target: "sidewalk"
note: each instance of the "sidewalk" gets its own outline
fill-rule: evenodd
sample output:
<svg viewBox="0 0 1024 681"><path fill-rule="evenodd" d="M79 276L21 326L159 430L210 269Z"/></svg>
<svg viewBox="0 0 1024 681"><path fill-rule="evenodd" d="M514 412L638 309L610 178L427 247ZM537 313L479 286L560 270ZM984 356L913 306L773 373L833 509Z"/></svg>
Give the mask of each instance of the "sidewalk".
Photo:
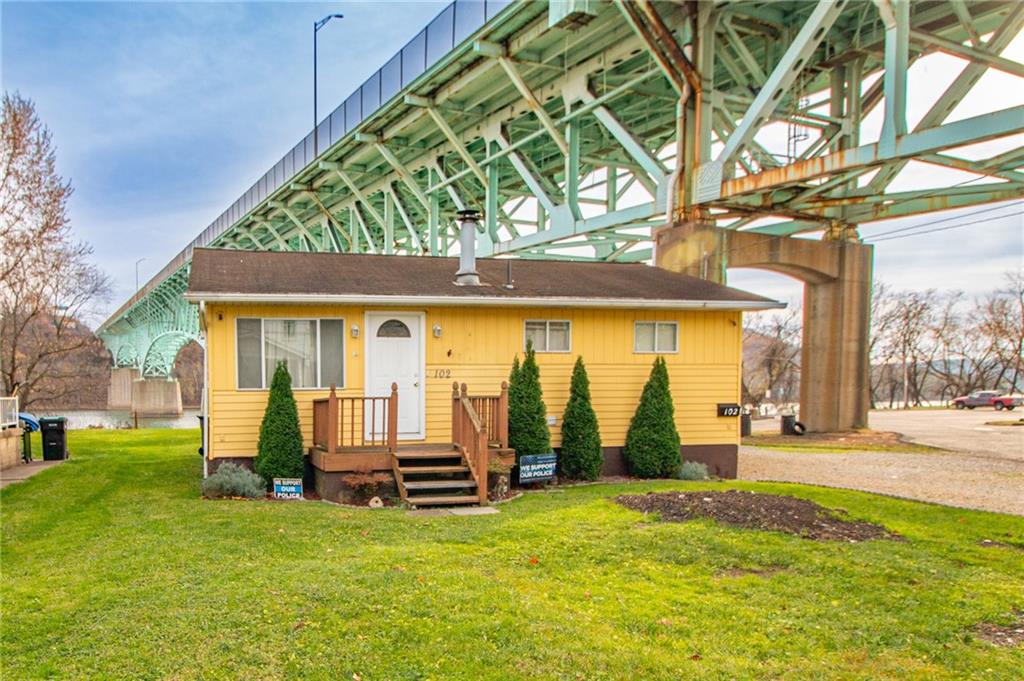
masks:
<svg viewBox="0 0 1024 681"><path fill-rule="evenodd" d="M4 488L11 484L25 480L39 472L57 465L63 463L63 460L53 460L47 461L40 460L29 463L21 463L16 466L0 471L0 489Z"/></svg>

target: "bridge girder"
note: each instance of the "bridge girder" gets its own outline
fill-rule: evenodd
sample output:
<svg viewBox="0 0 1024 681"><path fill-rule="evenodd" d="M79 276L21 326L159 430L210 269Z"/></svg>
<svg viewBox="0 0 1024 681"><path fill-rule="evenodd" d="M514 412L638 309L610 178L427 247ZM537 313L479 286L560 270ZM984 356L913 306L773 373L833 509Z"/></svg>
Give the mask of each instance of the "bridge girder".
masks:
<svg viewBox="0 0 1024 681"><path fill-rule="evenodd" d="M262 201L250 203L231 224L203 245L248 250L303 250L448 255L457 242L456 211L468 204L486 209L478 250L481 255L633 261L650 260L653 229L678 219L714 220L722 227L788 235L1024 196L1024 155L1020 147L975 159L957 148L1024 131L1020 106L952 124L946 120L989 68L1022 77L1024 67L1001 54L1024 25L1024 5L998 0L966 4L881 0L875 4L838 1L762 3L742 0L712 3L639 2L634 5L595 3L568 27L558 25L545 2L519 3L504 10L348 133L303 166ZM171 332L199 338L196 311L180 299L187 283L189 246L176 269L162 273L103 325L103 337L129 336L139 368L144 368L154 339ZM934 51L956 56L965 67L912 131L906 125L907 67ZM952 168L988 182L886 194L886 190L908 161L917 159ZM876 139L865 139L864 119L881 106L884 120Z"/></svg>

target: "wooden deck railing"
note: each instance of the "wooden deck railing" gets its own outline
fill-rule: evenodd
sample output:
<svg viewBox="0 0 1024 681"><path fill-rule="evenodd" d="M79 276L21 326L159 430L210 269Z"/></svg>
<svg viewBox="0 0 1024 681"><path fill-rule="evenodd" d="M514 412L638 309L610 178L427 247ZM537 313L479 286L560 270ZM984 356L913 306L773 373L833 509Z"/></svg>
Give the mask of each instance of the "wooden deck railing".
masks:
<svg viewBox="0 0 1024 681"><path fill-rule="evenodd" d="M492 396L469 396L469 399L481 422L489 434L489 443L494 444L504 449L508 448L508 383L502 381L500 395Z"/></svg>
<svg viewBox="0 0 1024 681"><path fill-rule="evenodd" d="M467 391L466 383L459 385L456 381L453 385L452 406L452 442L462 449L477 487L481 505L487 502L487 483L489 456L489 443L487 427L480 418Z"/></svg>
<svg viewBox="0 0 1024 681"><path fill-rule="evenodd" d="M313 399L313 441L315 446L324 449L329 455L345 448L366 448L379 447L394 452L397 448L397 429L398 401L397 384L392 383L389 397L338 397L332 384L328 398Z"/></svg>

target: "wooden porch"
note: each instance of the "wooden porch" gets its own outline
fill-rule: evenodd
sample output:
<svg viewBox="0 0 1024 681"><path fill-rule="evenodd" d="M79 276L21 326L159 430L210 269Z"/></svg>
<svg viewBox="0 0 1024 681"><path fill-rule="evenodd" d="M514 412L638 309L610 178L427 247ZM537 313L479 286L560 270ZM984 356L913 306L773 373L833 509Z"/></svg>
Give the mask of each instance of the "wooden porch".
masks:
<svg viewBox="0 0 1024 681"><path fill-rule="evenodd" d="M507 460L515 455L508 445L508 387L504 382L498 395L469 395L466 384L454 383L452 393L451 442L437 444L413 443L399 444L397 436L398 398L397 385L393 383L388 397L338 397L333 385L329 396L313 401L313 446L310 451L311 463L316 468L327 473L389 471L394 475L400 498L415 506L471 504L487 505L488 464L493 460Z"/></svg>

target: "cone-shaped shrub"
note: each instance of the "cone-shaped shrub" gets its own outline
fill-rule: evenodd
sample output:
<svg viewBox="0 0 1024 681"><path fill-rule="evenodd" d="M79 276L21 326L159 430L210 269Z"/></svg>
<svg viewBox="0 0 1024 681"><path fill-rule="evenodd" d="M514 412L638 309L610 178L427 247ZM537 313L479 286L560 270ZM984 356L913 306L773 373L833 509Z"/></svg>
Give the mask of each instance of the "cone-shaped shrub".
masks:
<svg viewBox="0 0 1024 681"><path fill-rule="evenodd" d="M562 445L559 460L562 475L568 478L583 480L595 480L600 475L603 459L597 418L591 402L589 379L582 358L578 356L572 373L570 395L563 414L562 425Z"/></svg>
<svg viewBox="0 0 1024 681"><path fill-rule="evenodd" d="M624 457L632 475L645 478L666 477L676 477L680 467L680 438L674 422L674 410L669 387L668 371L663 357L657 357L628 430L624 450Z"/></svg>
<svg viewBox="0 0 1024 681"><path fill-rule="evenodd" d="M291 377L284 362L280 362L275 370L271 385L268 401L260 430L257 456L254 463L254 470L270 485L275 477L292 478L302 478L304 471L303 444L296 404L291 387Z"/></svg>
<svg viewBox="0 0 1024 681"><path fill-rule="evenodd" d="M519 456L547 453L551 451L550 434L546 420L546 409L543 399L538 367L532 343L528 341L525 358L521 365L516 356L510 376L509 395L509 446L516 450L517 460Z"/></svg>

